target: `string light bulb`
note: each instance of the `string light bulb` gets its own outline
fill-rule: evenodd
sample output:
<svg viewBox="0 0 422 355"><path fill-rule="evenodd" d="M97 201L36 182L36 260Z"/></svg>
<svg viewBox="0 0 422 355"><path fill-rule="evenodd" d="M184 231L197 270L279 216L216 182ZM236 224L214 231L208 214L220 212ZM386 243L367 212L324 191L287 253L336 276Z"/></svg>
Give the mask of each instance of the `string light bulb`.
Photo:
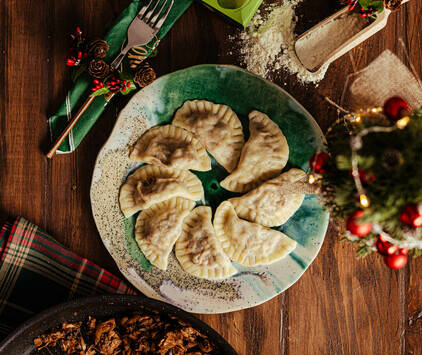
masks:
<svg viewBox="0 0 422 355"><path fill-rule="evenodd" d="M308 177L308 183L310 184L314 184L316 180L315 176L312 174L311 173Z"/></svg>
<svg viewBox="0 0 422 355"><path fill-rule="evenodd" d="M375 107L373 108L372 108L369 110L373 113L379 113L383 111L383 108L379 107Z"/></svg>
<svg viewBox="0 0 422 355"><path fill-rule="evenodd" d="M360 204L362 208L368 208L370 204L369 198L364 194L361 194L359 198L360 198Z"/></svg>
<svg viewBox="0 0 422 355"><path fill-rule="evenodd" d="M410 117L408 116L404 116L406 117L403 117L396 122L396 125L398 129L403 129L407 126L410 121Z"/></svg>

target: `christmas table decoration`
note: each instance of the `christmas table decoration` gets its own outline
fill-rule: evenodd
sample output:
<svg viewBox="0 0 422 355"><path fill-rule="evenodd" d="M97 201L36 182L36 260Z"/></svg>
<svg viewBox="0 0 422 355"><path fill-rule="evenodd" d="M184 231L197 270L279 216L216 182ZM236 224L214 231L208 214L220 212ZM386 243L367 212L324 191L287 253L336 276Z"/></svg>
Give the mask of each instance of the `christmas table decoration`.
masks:
<svg viewBox="0 0 422 355"><path fill-rule="evenodd" d="M346 219L346 230L345 239L357 244L357 256L365 256L374 251L378 252L384 259L386 265L393 269L401 269L407 264L408 254L419 256L422 250L422 168L419 155L422 150L422 85L401 62L398 66L381 68L385 79L369 85L383 85L385 80L390 83L388 92L400 92L400 88L407 85L419 87L411 96L412 103L397 95L387 98L380 106L380 98L372 99L372 103L359 109L348 110L336 105L343 115L327 130L327 152L319 151L312 156L309 163L310 168L309 183L319 184L324 205L334 216ZM350 88L356 93L362 93L358 87L362 78L370 78L373 74L372 70L380 61L379 57L376 61L359 73ZM384 63L395 62L399 59L387 51L380 56ZM400 78L410 76L410 82L402 82ZM366 93L370 98L375 89ZM348 100L356 105L356 100ZM419 97L414 96L419 92Z"/></svg>
<svg viewBox="0 0 422 355"><path fill-rule="evenodd" d="M125 42L127 29L141 7L147 4L147 1L133 0L130 4L120 15L103 40L95 39L87 44L85 35L79 27L72 36L74 44L71 49L71 54L65 64L74 68L73 77L75 82L74 86L68 93L65 101L54 115L48 119L52 141L56 140L61 134L73 117L74 110L80 108L74 115L84 115L69 131L69 135L59 147L58 153L69 153L75 150L100 116L112 97L108 91L112 91L110 86L99 88L100 82L104 85L103 79L109 74L107 67L120 51ZM194 0L176 0L164 24L154 39L148 45L137 48L130 53L123 63L123 67L119 68L121 72L133 73L143 60L153 53L160 40L164 37L176 21L191 4ZM115 78L122 81L126 80L126 89L119 83L119 91L123 94L134 90L135 84L127 85L128 80L127 75L123 74L124 78ZM93 82L88 72L92 74L98 82ZM137 61L133 67L133 60ZM111 84L113 80L106 80ZM93 86L96 90L92 90Z"/></svg>
<svg viewBox="0 0 422 355"><path fill-rule="evenodd" d="M130 70L126 66L120 65L115 71L107 62L102 59L106 56L109 49L107 42L103 40L94 40L87 44L85 35L81 29L77 27L75 33L71 35L74 46L71 47L71 54L66 63L67 66L75 68L72 75L73 81L86 71L93 79L94 86L91 89L92 92L59 136L46 156L51 159L65 139L72 133L72 130L84 113L92 103L95 97L103 95L108 103L114 95L118 93L125 95L136 89L134 78L136 76L139 83L139 88L142 88L153 82L156 76L154 71L147 63L143 63L145 56L137 56L136 65L130 59ZM153 46L158 45L158 39Z"/></svg>
<svg viewBox="0 0 422 355"><path fill-rule="evenodd" d="M401 5L403 1L401 0L386 0L382 1L378 0L346 0L347 5L349 6L349 10L352 11L358 8L361 17L370 17L375 19L379 13L383 12L385 8L391 11L397 10Z"/></svg>

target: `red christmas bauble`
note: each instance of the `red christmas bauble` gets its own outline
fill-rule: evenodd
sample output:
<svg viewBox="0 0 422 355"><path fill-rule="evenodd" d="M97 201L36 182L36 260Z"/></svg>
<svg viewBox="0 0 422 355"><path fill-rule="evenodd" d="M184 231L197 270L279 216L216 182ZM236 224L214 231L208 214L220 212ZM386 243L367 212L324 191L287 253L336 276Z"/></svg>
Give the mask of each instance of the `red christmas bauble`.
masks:
<svg viewBox="0 0 422 355"><path fill-rule="evenodd" d="M410 226L414 228L417 228L422 226L422 214L420 210L416 204L408 204L404 209L400 215L400 218L399 216L401 222Z"/></svg>
<svg viewBox="0 0 422 355"><path fill-rule="evenodd" d="M384 256L384 261L387 266L392 269L400 269L406 266L408 258L407 254L404 254L401 253L397 254Z"/></svg>
<svg viewBox="0 0 422 355"><path fill-rule="evenodd" d="M400 248L396 245L384 240L381 235L378 239L376 245L377 250L381 255L385 256L394 255L399 249Z"/></svg>
<svg viewBox="0 0 422 355"><path fill-rule="evenodd" d="M359 219L364 216L364 211L360 210L358 210L348 217L346 225L348 231L353 234L359 237L364 237L368 235L371 231L373 226L372 223L367 222L359 223Z"/></svg>
<svg viewBox="0 0 422 355"><path fill-rule="evenodd" d="M309 162L310 169L314 172L318 174L322 174L326 172L326 162L329 157L329 154L325 152L316 152L311 158Z"/></svg>
<svg viewBox="0 0 422 355"><path fill-rule="evenodd" d="M384 104L383 111L386 116L391 119L395 121L398 120L408 114L410 111L408 103L403 99L400 97L396 96L388 99Z"/></svg>
<svg viewBox="0 0 422 355"><path fill-rule="evenodd" d="M368 184L374 182L376 179L375 175L373 175L370 171L366 170L365 171L358 169L358 171L359 177L362 183L366 183ZM349 171L349 173L352 177L353 176L352 172L353 172L351 168Z"/></svg>

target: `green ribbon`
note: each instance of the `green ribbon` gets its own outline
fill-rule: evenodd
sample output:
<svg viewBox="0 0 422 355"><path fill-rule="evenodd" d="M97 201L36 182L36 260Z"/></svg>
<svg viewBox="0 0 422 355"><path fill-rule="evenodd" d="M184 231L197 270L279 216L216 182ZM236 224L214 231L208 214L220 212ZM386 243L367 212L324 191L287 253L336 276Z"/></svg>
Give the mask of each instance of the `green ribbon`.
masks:
<svg viewBox="0 0 422 355"><path fill-rule="evenodd" d="M92 80L87 73L83 73L77 80L72 89L69 90L66 99L55 114L48 119L52 141L57 138L67 125L72 116L85 101L90 94L90 89L92 86ZM58 153L69 153L75 150L103 112L108 102L102 95L94 99L77 123L70 134L59 147ZM104 38L110 47L104 59L109 63L117 56L127 38L126 36L128 27L139 11L140 8L148 2L145 0L140 1L134 0L119 16L112 27ZM146 58L153 52L154 45L165 36L177 20L193 2L193 0L175 0L172 8L165 22L153 40L147 45L143 46ZM123 64L126 67L130 66L126 57Z"/></svg>

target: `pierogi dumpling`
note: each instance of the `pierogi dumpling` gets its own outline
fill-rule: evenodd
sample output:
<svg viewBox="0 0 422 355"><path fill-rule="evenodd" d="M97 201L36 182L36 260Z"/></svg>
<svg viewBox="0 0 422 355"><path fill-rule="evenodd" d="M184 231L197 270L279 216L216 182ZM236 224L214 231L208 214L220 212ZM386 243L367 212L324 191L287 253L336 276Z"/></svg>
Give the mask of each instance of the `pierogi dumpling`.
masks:
<svg viewBox="0 0 422 355"><path fill-rule="evenodd" d="M252 111L249 115L249 123L250 137L243 147L240 158L239 163L234 171L219 184L227 190L241 193L249 191L265 181L280 174L288 160L289 154L288 142L277 124L272 121L267 115L258 111Z"/></svg>
<svg viewBox="0 0 422 355"><path fill-rule="evenodd" d="M153 205L148 209L142 211L137 218L135 229L135 238L141 250L147 259L156 267L163 270L167 269L169 255L171 252L176 241L179 237L182 231L183 220L195 206L195 202L181 197L177 197Z"/></svg>
<svg viewBox="0 0 422 355"><path fill-rule="evenodd" d="M229 199L239 217L269 227L279 226L285 223L300 207L304 199L306 184L306 173L299 169L293 168L277 177L267 181L261 185L242 196Z"/></svg>
<svg viewBox="0 0 422 355"><path fill-rule="evenodd" d="M228 278L237 272L236 268L232 264L228 256L224 253L219 240L216 236L211 220L212 214L211 208L206 206L199 206L192 211L184 220L181 236L177 241L175 247L175 254L183 269L187 272L197 277L213 280Z"/></svg>
<svg viewBox="0 0 422 355"><path fill-rule="evenodd" d="M225 201L217 208L214 219L214 228L225 252L233 261L244 266L251 267L259 265L268 265L281 259L295 249L297 243L281 232L250 222L238 218L234 209L230 202Z"/></svg>
<svg viewBox="0 0 422 355"><path fill-rule="evenodd" d="M201 182L196 175L186 170L182 170L170 169L153 165L144 165L134 172L121 187L119 199L121 209L123 213L127 218L139 211L148 208L154 204L177 196L186 198L195 201L203 199L204 192Z"/></svg>
<svg viewBox="0 0 422 355"><path fill-rule="evenodd" d="M207 150L215 159L220 164L229 172L233 171L237 165L242 147L244 143L244 137L240 120L232 109L225 105L217 104L203 100L194 100L192 101L186 101L176 112L172 124L185 129L191 132L200 140Z"/></svg>
<svg viewBox="0 0 422 355"><path fill-rule="evenodd" d="M143 162L166 167L181 169L190 169L200 171L206 171L211 169L211 160L202 144L187 130L172 125L156 126L146 131L138 140L129 156L132 161Z"/></svg>

